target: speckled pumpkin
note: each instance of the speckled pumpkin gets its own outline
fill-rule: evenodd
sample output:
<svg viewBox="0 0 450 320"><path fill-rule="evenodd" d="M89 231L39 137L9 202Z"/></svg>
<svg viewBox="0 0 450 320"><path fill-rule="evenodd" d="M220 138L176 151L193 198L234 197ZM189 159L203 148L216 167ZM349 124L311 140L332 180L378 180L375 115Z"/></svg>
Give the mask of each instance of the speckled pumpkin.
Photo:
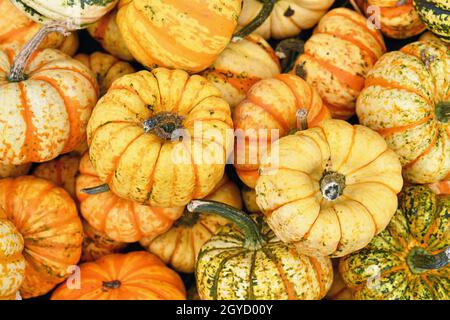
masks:
<svg viewBox="0 0 450 320"><path fill-rule="evenodd" d="M239 41L230 43L221 54L219 57L202 75L214 84L220 91L225 100L233 107L243 100L251 86L262 79L270 78L280 73L280 67L278 59L274 51L266 41L260 36L256 34L252 34Z"/></svg>
<svg viewBox="0 0 450 320"><path fill-rule="evenodd" d="M272 152L263 158L256 188L258 206L266 216L268 223L282 241L294 244L300 252L310 255L330 255L334 257L340 257L360 249L367 245L374 236L384 230L397 209L397 195L402 187L401 165L396 154L389 148L381 136L367 127L357 125L353 126L343 120L326 120L315 127L280 139Z"/></svg>
<svg viewBox="0 0 450 320"><path fill-rule="evenodd" d="M95 22L112 9L114 8L118 0L91 0L87 1L61 0L10 0L14 5L31 19L37 22L46 24L56 21L65 21L70 22L73 28L84 28L88 25Z"/></svg>
<svg viewBox="0 0 450 320"><path fill-rule="evenodd" d="M324 102L332 113L334 118L347 119L354 115L356 100L359 94L364 87L364 80L369 70L374 66L376 62L386 51L383 37L379 31L368 27L367 20L356 12L345 8L337 8L327 13L321 20L315 30L313 35L305 44L304 53L297 60L293 71L302 75L307 82L317 89Z"/></svg>
<svg viewBox="0 0 450 320"><path fill-rule="evenodd" d="M121 198L110 191L91 195L83 192L83 189L95 187L102 185L91 163L87 154L81 160L79 171L80 173L76 180L76 192L80 205L80 212L90 225L101 233L118 242L125 242L130 243L138 241L145 236L152 236L161 234L167 231L172 225L183 213L183 207L169 208L163 208L151 207Z"/></svg>
<svg viewBox="0 0 450 320"><path fill-rule="evenodd" d="M178 272L189 273L194 273L196 261L199 252L204 243L208 241L220 227L228 223L226 219L216 215L208 214L191 213L186 210L183 215L174 225L170 230L163 234L156 237L149 237L143 238L140 242L143 247L151 253L156 255L165 263L169 265ZM239 188L225 176L216 188L212 194L204 199L216 201L227 204L239 209L243 208Z"/></svg>
<svg viewBox="0 0 450 320"><path fill-rule="evenodd" d="M396 39L404 39L415 36L423 32L426 28L419 17L413 6L413 0L405 0L401 1L397 0L358 0L357 3L362 10L370 19L372 23L380 23L382 33L387 36ZM375 16L379 13L379 17Z"/></svg>
<svg viewBox="0 0 450 320"><path fill-rule="evenodd" d="M202 300L310 300L323 298L331 285L333 277L333 272L330 259L325 257L308 257L298 253L292 245L286 244L277 239L266 223L262 215L255 215L251 218L244 213L225 205L216 203L211 204L203 204L199 201L193 201L190 205L193 211L198 210L225 214L235 225L229 224L220 229L202 248L199 254L196 269L196 278L198 293Z"/></svg>
<svg viewBox="0 0 450 320"><path fill-rule="evenodd" d="M415 8L423 22L426 24L427 28L437 35L440 39L450 44L450 4L448 0L413 0Z"/></svg>
<svg viewBox="0 0 450 320"><path fill-rule="evenodd" d="M173 1L139 0L120 0L117 18L117 23L127 47L137 61L149 68L164 67L175 69L181 69L194 73L202 71L212 64L229 43L236 27L241 8L242 0L232 0L225 2L221 0L197 0L195 4L180 0Z"/></svg>
<svg viewBox="0 0 450 320"><path fill-rule="evenodd" d="M311 128L326 119L330 119L331 115L328 109L323 103L317 91L301 78L290 74L282 74L269 79L262 80L254 85L249 91L245 100L236 107L233 113L233 120L238 141L235 146L235 166L240 179L248 186L254 189L258 176L258 170L261 157L270 149L271 145L277 138L274 133L280 138L285 136L298 128L298 117L297 113L301 108L307 113L306 122Z"/></svg>
<svg viewBox="0 0 450 320"><path fill-rule="evenodd" d="M96 76L100 91L100 96L103 96L108 90L114 81L123 76L127 74L135 73L133 72L137 71L128 62L122 61L118 59L111 55L100 52L95 52L89 55L81 53L75 56L74 58L81 62L89 68Z"/></svg>
<svg viewBox="0 0 450 320"><path fill-rule="evenodd" d="M333 4L334 0L320 0L316 1L306 0L276 0L275 4L272 12L266 21L255 31L266 39L272 38L279 39L283 39L296 36L303 30L312 28ZM251 0L244 0L242 12L239 18L239 25L244 26L254 19L262 9L264 2L269 2L271 1Z"/></svg>
<svg viewBox="0 0 450 320"><path fill-rule="evenodd" d="M122 77L113 84L109 91L99 102L94 110L88 126L88 137L90 159L101 181L108 184L112 191L121 197L156 207L174 207L185 206L190 200L207 196L222 179L227 158L232 149L234 140L230 133L233 127L229 105L222 99L219 91L203 77L197 75L189 76L185 71L157 68L151 72L143 71Z"/></svg>
<svg viewBox="0 0 450 320"><path fill-rule="evenodd" d="M365 87L358 99L357 106L357 112L360 123L377 131L385 138L389 146L399 155L403 168L403 173L406 181L414 183L433 183L450 178L450 52L443 42L435 41L419 42L409 44L400 50L388 53L382 57L374 68L368 75Z"/></svg>
<svg viewBox="0 0 450 320"><path fill-rule="evenodd" d="M87 30L92 37L100 43L103 48L112 55L122 60L126 61L130 61L134 60L134 59L127 47L118 27L116 20L117 14L117 10L113 10L98 21L87 28Z"/></svg>
<svg viewBox="0 0 450 320"><path fill-rule="evenodd" d="M18 166L12 165L4 165L0 164L0 178L17 177L19 176L26 175L29 171L31 167L31 164L26 164Z"/></svg>
<svg viewBox="0 0 450 320"><path fill-rule="evenodd" d="M186 292L182 281L178 274L168 268L156 257L148 253L142 251L125 254L115 254L105 256L94 262L85 263L80 266L80 274L81 278L80 289L71 289L65 284L61 285L53 294L51 300L186 300Z"/></svg>
<svg viewBox="0 0 450 320"><path fill-rule="evenodd" d="M450 294L450 196L436 196L431 190L424 186L407 187L400 196L399 209L387 228L376 237L372 241L366 248L342 259L340 265L340 271L346 284L354 291L355 299L375 299L380 300L401 299L416 300L427 299L450 300Z"/></svg>
<svg viewBox="0 0 450 320"><path fill-rule="evenodd" d="M7 217L15 226L24 239L25 248L23 252L26 262L26 269L25 278L20 290L22 297L29 298L44 295L70 275L69 267L77 264L81 256L82 232L82 226L77 211L76 205L67 192L48 181L31 176L26 176L13 179L0 179L0 204L5 210Z"/></svg>
<svg viewBox="0 0 450 320"><path fill-rule="evenodd" d="M25 259L22 253L24 248L24 240L12 222L8 221L4 210L0 206L0 300L13 298L23 282L25 275Z"/></svg>
<svg viewBox="0 0 450 320"><path fill-rule="evenodd" d="M83 227L84 235L81 262L89 262L97 260L102 257L111 254L118 253L127 247L127 243L119 242L113 240L104 234L100 232L91 226L86 222L88 221L83 220Z"/></svg>

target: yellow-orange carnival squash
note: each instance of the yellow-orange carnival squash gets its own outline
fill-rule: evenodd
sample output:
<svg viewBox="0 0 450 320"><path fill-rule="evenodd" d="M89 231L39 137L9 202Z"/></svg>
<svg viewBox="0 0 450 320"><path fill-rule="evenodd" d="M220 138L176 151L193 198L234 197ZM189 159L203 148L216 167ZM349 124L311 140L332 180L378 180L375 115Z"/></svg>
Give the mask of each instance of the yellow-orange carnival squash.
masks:
<svg viewBox="0 0 450 320"><path fill-rule="evenodd" d="M117 23L127 47L137 61L149 68L162 67L181 69L195 73L205 69L214 62L230 41L236 27L241 8L242 0L232 0L224 2L223 0L197 0L193 1L177 0L166 1L144 0L122 0L119 4L119 9L117 17Z"/></svg>
<svg viewBox="0 0 450 320"><path fill-rule="evenodd" d="M149 253L143 252L133 252L126 254L115 254L106 256L94 262L85 263L81 265L80 274L81 278L80 289L72 289L66 284L61 285L52 295L52 300L186 300L186 292L182 281L178 274L168 268L157 258Z"/></svg>
<svg viewBox="0 0 450 320"><path fill-rule="evenodd" d="M334 257L340 257L360 249L367 245L374 236L384 230L397 209L397 194L402 188L401 164L395 152L388 148L383 138L374 131L366 127L358 125L353 126L343 120L328 120L322 122L315 127L280 139L274 151L262 160L260 177L256 187L258 205L267 218L267 222L282 241L295 244L300 252L311 255L330 255Z"/></svg>
<svg viewBox="0 0 450 320"><path fill-rule="evenodd" d="M221 97L220 92L204 78L198 75L190 76L185 71L157 68L151 72L143 71L122 77L114 83L106 95L99 101L92 114L88 127L89 156L101 181L108 184L111 190L121 197L157 207L176 207L186 205L190 200L207 196L222 179L228 154L232 152L233 139L230 107Z"/></svg>
<svg viewBox="0 0 450 320"><path fill-rule="evenodd" d="M25 278L20 290L22 297L29 298L44 295L69 276L71 271L69 267L77 264L80 258L83 235L81 222L78 216L76 205L67 192L48 181L31 176L26 176L13 179L0 179L0 206L4 208L8 219L13 223L23 238L25 247L23 252L26 262Z"/></svg>
<svg viewBox="0 0 450 320"><path fill-rule="evenodd" d="M378 60L386 51L384 41L380 32L369 27L366 19L354 11L343 8L337 8L329 12L323 17L314 31L313 35L305 44L304 53L297 59L294 71L303 76L307 82L317 89L324 102L332 113L334 118L346 119L354 115L356 100L364 85L365 76Z"/></svg>

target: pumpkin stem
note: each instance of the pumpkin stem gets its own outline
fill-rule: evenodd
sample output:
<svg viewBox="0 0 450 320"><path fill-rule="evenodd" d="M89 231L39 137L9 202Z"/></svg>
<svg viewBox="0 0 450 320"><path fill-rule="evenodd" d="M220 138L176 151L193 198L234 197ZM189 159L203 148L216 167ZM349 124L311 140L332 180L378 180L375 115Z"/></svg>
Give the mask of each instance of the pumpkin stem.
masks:
<svg viewBox="0 0 450 320"><path fill-rule="evenodd" d="M186 210L185 211L179 220L178 220L172 225L175 227L181 227L185 226L186 227L190 227L196 224L198 221L200 217L198 213L194 212L190 212Z"/></svg>
<svg viewBox="0 0 450 320"><path fill-rule="evenodd" d="M117 280L112 280L114 281L104 282L103 283L103 288L107 289L108 290L115 289L119 289L121 286L121 281Z"/></svg>
<svg viewBox="0 0 450 320"><path fill-rule="evenodd" d="M103 193L109 192L110 190L108 184L102 184L104 185L97 186L95 187L82 189L81 192L82 193L90 195L97 195Z"/></svg>
<svg viewBox="0 0 450 320"><path fill-rule="evenodd" d="M299 131L303 131L308 129L308 123L307 119L308 113L307 109L301 108L297 110L296 115L297 124L295 129L291 129L288 134L289 135L294 134Z"/></svg>
<svg viewBox="0 0 450 320"><path fill-rule="evenodd" d="M413 248L407 258L407 262L410 268L413 273L419 273L428 270L433 270L442 268L450 264L450 247L434 255L428 253L422 248Z"/></svg>
<svg viewBox="0 0 450 320"><path fill-rule="evenodd" d="M169 112L161 112L156 114L144 122L143 126L145 133L154 133L160 138L164 140L173 140L173 133L184 128L182 123L184 119L183 117L173 113Z"/></svg>
<svg viewBox="0 0 450 320"><path fill-rule="evenodd" d="M295 38L286 39L281 41L277 46L275 52L277 56L280 60L282 71L284 73L286 73L293 69L296 60L299 55L304 53L304 47L305 43L303 40Z"/></svg>
<svg viewBox="0 0 450 320"><path fill-rule="evenodd" d="M345 188L345 176L337 172L325 170L323 175L320 181L320 187L323 197L329 201L333 201L337 199L342 195Z"/></svg>
<svg viewBox="0 0 450 320"><path fill-rule="evenodd" d="M231 222L235 224L244 235L245 239L245 247L249 249L260 249L264 245L265 241L256 223L246 214L242 211L228 205L215 201L193 200L187 205L187 210L191 212L204 213L211 213L216 214L231 221Z"/></svg>
<svg viewBox="0 0 450 320"><path fill-rule="evenodd" d="M249 35L257 29L265 22L272 12L274 8L276 0L259 0L263 5L261 10L255 18L248 24L240 30L233 35L232 41L235 42L241 40Z"/></svg>
<svg viewBox="0 0 450 320"><path fill-rule="evenodd" d="M15 58L9 74L8 79L11 82L18 82L26 80L25 69L31 56L38 48L44 39L49 33L56 32L63 34L64 36L68 36L70 34L71 24L67 22L56 22L42 27L28 43L26 44Z"/></svg>
<svg viewBox="0 0 450 320"><path fill-rule="evenodd" d="M450 121L450 101L443 101L445 102L441 102L436 105L435 112L437 120L443 123L449 123Z"/></svg>

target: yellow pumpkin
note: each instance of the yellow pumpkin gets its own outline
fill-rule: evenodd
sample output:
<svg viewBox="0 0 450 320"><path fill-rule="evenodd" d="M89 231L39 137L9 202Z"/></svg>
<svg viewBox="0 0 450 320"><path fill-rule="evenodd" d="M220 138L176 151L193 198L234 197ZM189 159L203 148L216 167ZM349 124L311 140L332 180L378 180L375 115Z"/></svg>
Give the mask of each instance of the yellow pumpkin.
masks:
<svg viewBox="0 0 450 320"><path fill-rule="evenodd" d="M182 207L195 198L203 198L209 194L223 177L228 154L232 152L233 137L229 134L233 127L229 105L222 99L218 90L204 78L197 75L190 76L184 71L159 68L151 72L143 71L122 77L115 82L107 93L99 102L94 110L88 126L89 155L93 165L101 181L108 184L111 190L120 197L156 207Z"/></svg>
<svg viewBox="0 0 450 320"><path fill-rule="evenodd" d="M100 43L105 50L114 56L122 60L126 61L130 61L134 60L134 59L127 47L118 27L116 20L117 14L117 10L113 10L98 21L87 28L87 30L92 37Z"/></svg>
<svg viewBox="0 0 450 320"><path fill-rule="evenodd" d="M356 98L364 87L364 81L368 72L386 51L383 37L379 31L369 27L366 19L354 11L344 8L337 8L329 12L321 19L312 36L305 44L304 52L297 60L293 71L302 76L311 85L317 89L324 102L330 110L334 118L349 119L355 112Z"/></svg>
<svg viewBox="0 0 450 320"><path fill-rule="evenodd" d="M280 139L269 154L263 158L256 188L258 206L267 217L267 221L277 236L284 242L293 243L301 253L311 255L330 255L334 257L340 257L360 249L367 245L374 236L384 230L397 209L397 196L403 185L400 162L395 152L388 148L386 143L380 135L366 127L358 125L353 126L343 120L328 120L322 122L315 127Z"/></svg>
<svg viewBox="0 0 450 320"><path fill-rule="evenodd" d="M260 36L256 34L252 34L239 41L230 43L225 49L214 63L206 70L201 74L214 84L220 91L225 100L229 103L232 108L243 100L251 86L262 79L270 78L280 73L280 67L278 59L274 51L266 41Z"/></svg>
<svg viewBox="0 0 450 320"><path fill-rule="evenodd" d="M120 0L117 18L117 23L126 45L136 60L148 68L163 67L175 69L181 69L194 73L202 71L212 64L229 43L236 27L241 8L242 0L232 0L225 2L221 0L199 0L194 3L190 3L183 0L178 0L169 2L149 0Z"/></svg>
<svg viewBox="0 0 450 320"><path fill-rule="evenodd" d="M228 223L228 220L216 215L207 214L191 213L186 210L181 218L175 222L173 227L165 233L155 237L146 237L141 239L140 243L146 250L160 258L163 262L169 265L178 272L189 273L193 273L195 269L196 260L201 247L210 239L219 228ZM227 204L239 209L243 208L239 188L225 176L211 195L204 199L211 200Z"/></svg>
<svg viewBox="0 0 450 320"><path fill-rule="evenodd" d="M12 165L4 165L0 164L0 178L17 177L19 176L26 175L29 171L31 167L31 164L26 164L18 166Z"/></svg>
<svg viewBox="0 0 450 320"><path fill-rule="evenodd" d="M312 28L333 4L334 0L321 0L317 1L305 0L277 0L270 15L260 27L255 32L261 35L266 39L272 38L279 39L283 39L296 36L303 30ZM265 3L269 3L273 1L249 0L244 0L242 12L239 18L239 25L244 26L248 24L258 15Z"/></svg>
<svg viewBox="0 0 450 320"><path fill-rule="evenodd" d="M103 96L109 89L113 82L124 75L133 73L136 71L128 62L122 61L118 59L111 55L100 52L95 52L89 55L81 53L75 56L74 58L81 62L89 68L96 76L97 80L100 90L100 96Z"/></svg>
<svg viewBox="0 0 450 320"><path fill-rule="evenodd" d="M158 235L167 231L172 225L183 213L183 207L167 208L163 208L151 207L139 204L130 200L124 199L107 190L97 194L92 194L86 193L85 189L99 186L101 183L89 159L87 153L81 160L79 169L80 173L76 180L76 192L80 207L81 214L92 227L114 241L132 243L140 240L142 237Z"/></svg>

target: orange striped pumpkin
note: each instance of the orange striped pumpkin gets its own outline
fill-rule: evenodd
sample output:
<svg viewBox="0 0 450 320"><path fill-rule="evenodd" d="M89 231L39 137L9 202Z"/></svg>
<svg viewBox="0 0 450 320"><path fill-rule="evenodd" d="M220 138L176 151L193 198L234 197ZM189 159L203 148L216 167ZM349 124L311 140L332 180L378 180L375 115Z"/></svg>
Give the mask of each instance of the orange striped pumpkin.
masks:
<svg viewBox="0 0 450 320"><path fill-rule="evenodd" d="M154 68L158 66L184 70L194 73L202 71L212 64L229 43L236 27L241 8L242 0L232 0L225 2L221 0L199 0L194 3L183 0L159 1L133 0L122 0L119 4L119 9L117 17L117 23L121 32L126 45L136 60L148 68Z"/></svg>
<svg viewBox="0 0 450 320"><path fill-rule="evenodd" d="M330 110L334 118L347 119L354 115L356 100L360 92L364 87L365 76L382 54L386 52L384 41L380 32L369 27L366 19L354 11L343 8L337 8L329 12L323 17L314 31L313 36L305 43L305 51L297 60L293 71L302 75L308 83L317 89L324 102Z"/></svg>
<svg viewBox="0 0 450 320"><path fill-rule="evenodd" d="M220 91L225 100L229 103L232 108L242 101L250 88L259 80L272 77L281 72L279 61L274 51L266 41L262 37L255 33L250 35L239 41L230 43L221 54L219 57L202 75L215 85Z"/></svg>
<svg viewBox="0 0 450 320"><path fill-rule="evenodd" d="M245 184L251 188L255 188L258 177L259 159L267 151L261 143L265 143L269 151L272 140L271 130L277 130L279 138L284 137L297 128L297 118L296 114L299 109L305 109L308 113L307 119L309 126L314 126L323 120L331 118L330 112L323 103L316 90L299 77L289 74L282 74L269 79L262 80L254 85L249 91L245 100L236 107L233 114L233 120L238 137L242 135L246 139L239 139L235 146L235 165L238 175ZM259 132L261 128L265 132ZM268 135L264 134L267 129Z"/></svg>
<svg viewBox="0 0 450 320"><path fill-rule="evenodd" d="M75 204L67 192L48 181L31 176L26 176L13 179L0 179L0 206L4 208L8 219L13 223L23 238L25 247L23 252L26 262L25 278L20 290L22 297L27 298L40 296L49 292L59 283L70 275L70 267L77 264L81 256L82 234L82 227Z"/></svg>
<svg viewBox="0 0 450 320"><path fill-rule="evenodd" d="M172 225L183 213L184 207L170 208L161 208L145 206L129 200L121 198L110 191L94 195L89 195L83 192L82 189L96 187L102 184L95 171L89 159L87 153L81 160L79 171L80 173L76 180L76 191L77 197L80 203L80 210L82 215L90 225L101 233L118 242L125 242L130 243L138 241L142 238L148 236L155 236L166 232Z"/></svg>
<svg viewBox="0 0 450 320"><path fill-rule="evenodd" d="M8 74L14 59L19 51L17 45L0 48L0 94L2 98L2 108L0 108L0 131L4 133L0 138L0 163L10 165L19 165L31 162L43 162L51 160L64 153L70 152L82 141L92 109L97 101L98 93L98 85L90 70L81 63L54 49L36 50L25 67L26 80L17 82L8 81Z"/></svg>
<svg viewBox="0 0 450 320"><path fill-rule="evenodd" d="M146 252L133 252L126 254L117 254L105 256L94 262L82 264L80 268L80 289L72 289L66 284L61 285L53 294L51 300L186 300L186 292L182 281L178 274L168 268L156 257Z"/></svg>
<svg viewBox="0 0 450 320"><path fill-rule="evenodd" d="M403 174L407 182L423 184L450 180L450 52L442 41L420 41L409 44L398 51L390 52L383 56L367 77L365 87L358 99L357 112L361 124L369 127L379 132L385 139L390 147L399 155L403 168Z"/></svg>

